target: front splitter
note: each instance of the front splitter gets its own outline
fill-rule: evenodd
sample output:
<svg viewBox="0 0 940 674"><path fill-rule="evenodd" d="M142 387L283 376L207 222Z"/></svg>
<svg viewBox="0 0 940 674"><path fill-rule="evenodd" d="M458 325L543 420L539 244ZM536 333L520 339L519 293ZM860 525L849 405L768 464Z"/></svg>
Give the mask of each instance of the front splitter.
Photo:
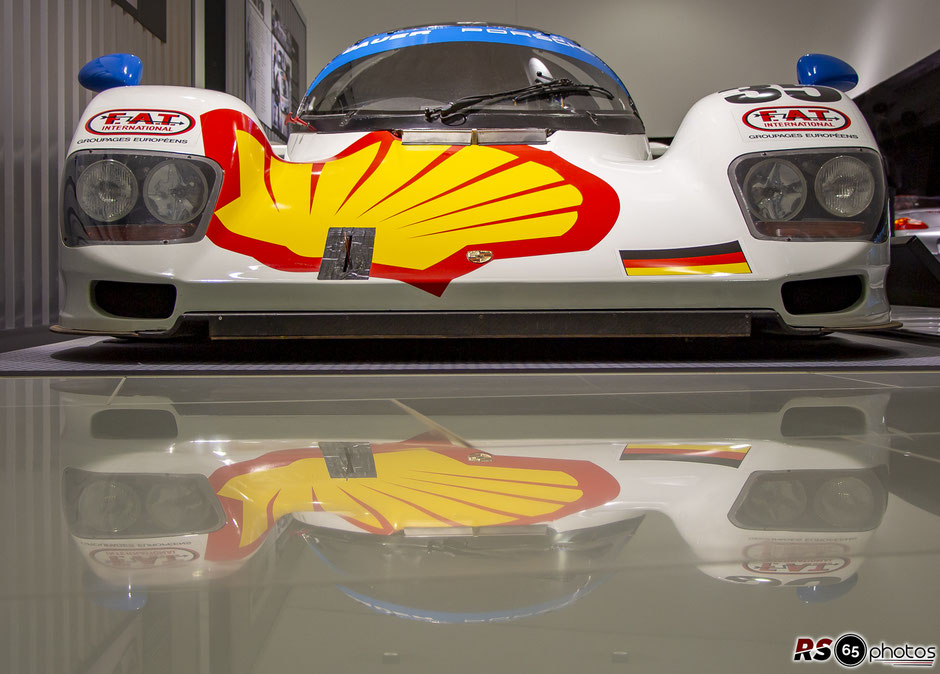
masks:
<svg viewBox="0 0 940 674"><path fill-rule="evenodd" d="M80 330L56 326L52 330L77 334L107 334L115 336L160 339L187 338L234 339L361 338L532 338L570 337L632 338L690 337L746 337L758 332L799 335L817 335L831 332L830 328L789 326L773 310L570 310L545 311L357 312L210 312L188 313L180 317L171 329L159 331L107 332ZM886 329L895 326L886 324L868 329Z"/></svg>

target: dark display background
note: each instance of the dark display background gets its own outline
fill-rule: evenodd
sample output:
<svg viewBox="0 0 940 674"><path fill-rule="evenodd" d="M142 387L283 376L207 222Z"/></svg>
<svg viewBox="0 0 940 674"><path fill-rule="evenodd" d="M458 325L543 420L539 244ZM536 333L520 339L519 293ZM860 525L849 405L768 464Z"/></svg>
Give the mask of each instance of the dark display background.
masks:
<svg viewBox="0 0 940 674"><path fill-rule="evenodd" d="M138 0L133 4L125 0L112 0L113 3L119 6L130 15L144 27L165 43L167 38L167 0Z"/></svg>
<svg viewBox="0 0 940 674"><path fill-rule="evenodd" d="M940 196L940 49L929 56L859 96L855 100L873 131L886 161L889 181L898 195Z"/></svg>

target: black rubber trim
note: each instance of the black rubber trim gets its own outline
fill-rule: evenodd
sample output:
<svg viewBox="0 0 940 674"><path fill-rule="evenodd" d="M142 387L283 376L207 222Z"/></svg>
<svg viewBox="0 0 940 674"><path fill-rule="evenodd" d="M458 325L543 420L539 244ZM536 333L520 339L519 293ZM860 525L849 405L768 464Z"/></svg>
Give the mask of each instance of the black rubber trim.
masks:
<svg viewBox="0 0 940 674"><path fill-rule="evenodd" d="M136 333L142 337L208 337L212 339L336 338L432 338L451 337L474 338L517 337L744 337L760 330L791 334L816 335L826 331L820 328L795 328L786 325L776 312L768 310L691 310L679 311L645 310L614 311L592 310L556 311L346 312L262 312L240 313L190 313L182 316L169 331L143 331Z"/></svg>

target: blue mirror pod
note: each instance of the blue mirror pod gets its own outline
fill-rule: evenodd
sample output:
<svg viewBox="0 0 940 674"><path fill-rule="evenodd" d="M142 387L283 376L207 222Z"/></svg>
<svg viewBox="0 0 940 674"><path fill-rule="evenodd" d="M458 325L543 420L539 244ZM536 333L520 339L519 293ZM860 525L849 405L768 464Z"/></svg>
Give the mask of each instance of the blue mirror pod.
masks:
<svg viewBox="0 0 940 674"><path fill-rule="evenodd" d="M142 60L133 54L120 53L101 56L90 61L83 66L78 74L78 81L84 88L97 92L120 86L132 86L140 83L142 71Z"/></svg>
<svg viewBox="0 0 940 674"><path fill-rule="evenodd" d="M858 83L858 75L852 66L838 58L824 54L813 53L802 56L797 63L797 71L798 83L802 85L815 85L831 87L844 92L853 89Z"/></svg>

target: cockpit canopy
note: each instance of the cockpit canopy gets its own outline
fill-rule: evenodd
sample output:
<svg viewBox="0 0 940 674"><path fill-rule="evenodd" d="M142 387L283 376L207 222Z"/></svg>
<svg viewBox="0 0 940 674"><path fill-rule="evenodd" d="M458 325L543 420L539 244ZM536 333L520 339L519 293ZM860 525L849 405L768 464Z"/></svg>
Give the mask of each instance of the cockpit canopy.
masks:
<svg viewBox="0 0 940 674"><path fill-rule="evenodd" d="M474 25L449 25L408 29L376 36L355 44L327 65L312 84L299 108L300 117L321 131L433 128L444 126L468 126L476 128L538 128L598 131L612 133L645 133L629 94L615 73L596 56L568 39L527 29ZM454 112L447 108L457 102Z"/></svg>

